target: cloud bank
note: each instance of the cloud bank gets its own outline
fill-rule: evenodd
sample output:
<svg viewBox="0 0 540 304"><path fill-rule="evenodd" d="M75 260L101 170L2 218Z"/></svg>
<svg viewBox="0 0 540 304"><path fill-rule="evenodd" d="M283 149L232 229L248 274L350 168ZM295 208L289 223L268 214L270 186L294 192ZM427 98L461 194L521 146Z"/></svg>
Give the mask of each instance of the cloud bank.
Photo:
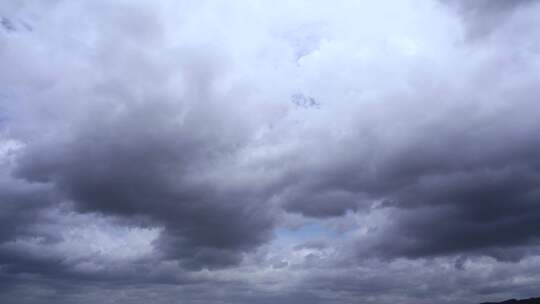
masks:
<svg viewBox="0 0 540 304"><path fill-rule="evenodd" d="M161 1L23 2L0 4L0 298L3 303L261 303L473 303L500 297L533 297L540 280L540 149L537 92L540 75L539 4L534 1L378 1L298 1L277 5L268 1Z"/></svg>

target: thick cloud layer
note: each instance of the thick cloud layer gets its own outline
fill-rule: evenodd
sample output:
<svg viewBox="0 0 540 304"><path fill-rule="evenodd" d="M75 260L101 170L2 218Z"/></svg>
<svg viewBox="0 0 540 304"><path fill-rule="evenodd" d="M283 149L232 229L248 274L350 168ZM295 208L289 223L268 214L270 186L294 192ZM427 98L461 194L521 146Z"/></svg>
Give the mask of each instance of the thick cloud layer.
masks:
<svg viewBox="0 0 540 304"><path fill-rule="evenodd" d="M540 63L540 40L536 38L540 7L535 1L414 1L364 1L297 1L277 6L271 2L165 1L20 2L0 5L0 301L8 303L94 303L98 301L120 303L170 302L181 298L186 303L352 303L359 300L376 303L474 303L498 297L532 297L538 282L540 229L540 149L537 94Z"/></svg>

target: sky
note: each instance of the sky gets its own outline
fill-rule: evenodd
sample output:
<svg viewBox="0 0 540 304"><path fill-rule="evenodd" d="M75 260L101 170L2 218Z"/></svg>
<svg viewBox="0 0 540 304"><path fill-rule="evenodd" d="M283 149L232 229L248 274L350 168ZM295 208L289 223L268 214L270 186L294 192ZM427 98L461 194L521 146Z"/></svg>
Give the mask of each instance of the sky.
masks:
<svg viewBox="0 0 540 304"><path fill-rule="evenodd" d="M303 304L475 303L540 295L540 94L540 2L528 0L338 0L250 1L246 0L116 1L21 0L0 2L0 302L5 304L62 303Z"/></svg>

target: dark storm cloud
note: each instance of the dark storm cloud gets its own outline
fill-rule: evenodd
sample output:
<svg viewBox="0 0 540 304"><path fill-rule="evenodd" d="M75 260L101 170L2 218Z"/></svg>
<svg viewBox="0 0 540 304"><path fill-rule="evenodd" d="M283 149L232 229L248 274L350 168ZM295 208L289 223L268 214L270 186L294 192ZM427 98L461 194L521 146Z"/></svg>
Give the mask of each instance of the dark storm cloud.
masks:
<svg viewBox="0 0 540 304"><path fill-rule="evenodd" d="M67 200L73 202L79 211L96 212L123 217L148 217L153 225L165 228L162 241L156 243L167 258L179 259L192 268L224 266L237 263L241 253L267 240L272 221L263 210L264 198L254 197L247 193L240 195L226 189L221 189L204 175L218 166L223 156L234 152L235 147L243 143L241 126L230 125L221 117L212 117L213 104L204 109L179 110L191 111L180 122L178 110L170 105L155 100L151 105L133 106L125 110L89 113L89 119L62 138L33 143L19 160L16 176L32 182L52 183ZM198 96L197 102L204 103L205 96Z"/></svg>
<svg viewBox="0 0 540 304"><path fill-rule="evenodd" d="M108 228L113 233L123 226L162 229L159 238L152 243L156 255L134 274L153 280L160 280L160 274L152 275L147 266L171 260L182 268L191 270L222 268L240 263L242 255L268 240L274 220L265 204L266 197L257 193L257 186L243 185L240 190L233 180L225 180L239 162L236 154L250 139L250 118L240 118L250 106L242 94L225 95L219 92L217 77L222 77L218 53L210 50L205 53L184 46L167 56L176 69L144 57L154 51L132 43L159 41L160 23L152 9L148 12L137 5L128 6L120 19L103 12L99 7L88 7L89 23L104 17L98 26L89 28L98 32L94 47L104 54L93 57L83 50L82 56L95 61L86 74L78 74L79 62L62 61L69 79L60 74L44 72L35 79L26 78L32 97L9 94L3 103L8 127L3 131L23 139L24 148L7 171L12 176L0 193L2 197L2 222L1 241L16 243L3 246L0 261L3 271L14 274L34 273L52 277L92 278L129 280L135 275L121 265L115 274L101 270L103 265L96 265L91 276L77 268L86 261L72 261L56 251L45 256L9 246L16 246L18 241L41 242L43 237L54 238L53 245L61 241L59 227L46 227L47 218L39 217L40 213L62 203L76 212L118 219L119 227ZM7 56L22 56L14 49L33 33L8 39L18 39L1 50ZM4 75L6 91L21 84L16 73ZM39 69L39 63L28 62L27 69ZM133 25L145 21L143 33ZM49 39L64 39L51 30ZM33 92L35 82L47 83ZM40 99L46 106L41 108L34 103ZM92 73L99 70L100 77L92 79ZM78 88L79 92L73 95L70 86ZM34 189L48 189L47 195ZM9 68L11 60L5 59L5 66ZM17 183L25 187L18 191ZM88 263L95 263L90 256ZM73 79L71 85L63 85ZM51 14L63 12L52 10ZM15 103L31 105L25 107Z"/></svg>
<svg viewBox="0 0 540 304"><path fill-rule="evenodd" d="M358 210L362 212L369 212L372 200L382 209L388 208L390 220L373 233L373 238L368 242L359 242L359 250L364 254L380 257L407 257L414 258L453 254L483 254L506 260L515 260L536 252L535 246L540 244L540 166L540 143L535 135L540 132L540 128L534 120L538 109L530 87L529 93L520 90L515 92L514 102L498 115L481 117L474 111L460 112L457 121L435 121L401 134L402 138L407 138L397 145L383 143L371 146L376 156L372 158L360 157L352 153L334 153L327 161L333 163L334 167L320 167L316 174L309 174L302 180L311 180L314 186L304 194L297 195L307 200L300 204L287 206L292 211L299 210L307 216L338 216L335 210ZM348 192L351 205L343 206L338 196L320 203L315 198L324 194L325 189L341 189ZM359 143L363 143L363 138L356 138ZM360 155L362 149L356 145Z"/></svg>
<svg viewBox="0 0 540 304"><path fill-rule="evenodd" d="M514 247L538 245L540 207L537 203L540 199L540 144L533 135L540 131L533 121L533 114L520 113L519 117L508 114L482 122L477 120L473 125L463 124L451 133L440 133L442 126L438 126L439 131L429 132L422 145L413 146L407 151L400 151L398 158L384 164L387 171L381 178L379 185L389 184L390 188L383 188L383 206L393 206L407 211L396 211L390 226L395 228L383 233L384 237L378 241L384 244L378 252L383 256L404 256L415 257L442 254L461 253L486 254L501 258L515 259L532 252L526 247L514 251ZM536 108L532 100L522 107L528 111ZM508 249L508 257L503 253Z"/></svg>
<svg viewBox="0 0 540 304"><path fill-rule="evenodd" d="M387 209L389 220L370 233L369 240L360 240L357 245L361 256L365 255L388 258L417 258L459 254L487 255L504 260L516 260L538 252L540 229L538 224L540 211L540 142L537 135L540 131L536 113L540 111L535 98L536 84L539 79L521 53L521 45L529 44L529 40L517 40L518 44L496 54L478 70L475 80L462 85L460 90L447 95L428 91L442 88L428 88L411 98L408 92L390 93L387 101L369 108L373 113L385 113L381 121L375 114L370 117L357 112L358 120L351 126L356 130L338 141L323 137L324 148L310 146L305 151L306 158L318 159L317 163L308 161L303 175L296 173L297 183L285 192L293 194L283 203L287 210L314 217L330 217L344 214L347 210L370 213L373 207ZM507 56L511 56L508 65L516 69L496 69L497 62L505 62ZM326 193L340 194L332 197ZM458 70L467 67L465 63Z"/></svg>
<svg viewBox="0 0 540 304"><path fill-rule="evenodd" d="M42 209L49 207L54 202L52 193L47 187L33 186L28 186L17 182L7 181L2 181L0 184L0 201L2 201L2 207L0 211L0 242L13 241L15 237L20 236L37 234L43 237L52 237L45 232L41 233L31 225L40 220Z"/></svg>
<svg viewBox="0 0 540 304"><path fill-rule="evenodd" d="M312 189L308 190L304 189L296 189L296 194L290 193L286 193L283 198L285 202L284 209L290 212L295 212L303 214L307 216L324 218L325 217L343 216L347 210L353 211L358 209L358 202L361 199L354 193L339 189L337 190L320 191L320 189Z"/></svg>

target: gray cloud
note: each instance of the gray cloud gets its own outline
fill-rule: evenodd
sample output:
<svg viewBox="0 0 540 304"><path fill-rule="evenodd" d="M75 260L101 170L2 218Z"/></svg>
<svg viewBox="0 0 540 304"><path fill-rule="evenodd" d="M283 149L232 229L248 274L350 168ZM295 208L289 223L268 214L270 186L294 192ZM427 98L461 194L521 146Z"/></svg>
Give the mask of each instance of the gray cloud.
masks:
<svg viewBox="0 0 540 304"><path fill-rule="evenodd" d="M240 3L158 1L154 3L96 1L84 4L65 1L38 4L1 5L0 43L0 302L11 303L63 302L168 303L180 298L187 303L349 303L360 300L369 303L475 303L496 298L533 296L538 282L540 231L540 150L537 96L539 45L533 30L537 24L538 6L530 1L426 2L410 1L370 4L343 1L329 7L324 1L301 1L277 7L270 2Z"/></svg>
<svg viewBox="0 0 540 304"><path fill-rule="evenodd" d="M444 3L455 9L462 17L463 21L467 24L469 37L473 39L483 37L491 33L507 21L516 10L525 9L527 5L536 5L535 0L513 0L513 1L497 0L461 1L463 0L440 0Z"/></svg>
<svg viewBox="0 0 540 304"><path fill-rule="evenodd" d="M173 104L161 103L158 99L149 104L129 106L125 109L115 109L113 104L101 109L88 108L88 120L71 127L62 138L48 138L42 142L38 140L30 145L18 161L16 176L32 182L51 183L58 189L65 199L74 203L77 209L83 212L96 212L124 217L148 217L153 224L165 228L163 249L167 257L193 259L190 263L194 267L227 265L238 261L238 254L266 240L272 219L261 209L264 205L264 197L240 196L227 189L221 189L204 175L219 169L219 163L224 155L231 154L245 142L240 125L231 124L212 113L217 104L203 105L204 109L181 107L177 109ZM194 96L197 102L204 104L206 96Z"/></svg>

